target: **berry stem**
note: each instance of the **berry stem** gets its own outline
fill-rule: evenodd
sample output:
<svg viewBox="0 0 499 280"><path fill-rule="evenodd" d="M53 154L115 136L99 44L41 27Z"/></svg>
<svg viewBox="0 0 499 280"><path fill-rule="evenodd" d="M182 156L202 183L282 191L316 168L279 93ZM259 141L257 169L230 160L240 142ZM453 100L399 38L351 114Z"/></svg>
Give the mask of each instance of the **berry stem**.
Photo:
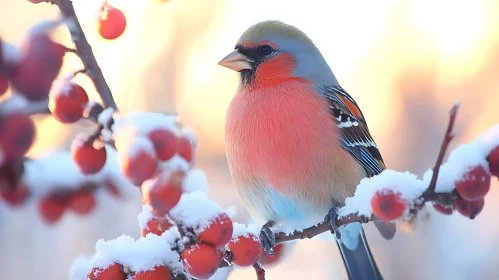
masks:
<svg viewBox="0 0 499 280"><path fill-rule="evenodd" d="M73 73L73 77L78 75L79 74L86 74L88 72L87 69L81 69L79 70L78 70Z"/></svg>
<svg viewBox="0 0 499 280"><path fill-rule="evenodd" d="M253 269L254 267L257 276L257 280L265 280L265 271L261 265L261 264L257 262L258 263L253 264Z"/></svg>
<svg viewBox="0 0 499 280"><path fill-rule="evenodd" d="M65 19L70 21L68 28L71 34L71 36L76 48L76 53L80 58L84 66L87 71L85 73L90 77L106 108L109 107L114 108L116 112L118 109L114 100L110 89L96 60L91 47L86 38L77 17L71 0L54 0L50 2L57 5Z"/></svg>

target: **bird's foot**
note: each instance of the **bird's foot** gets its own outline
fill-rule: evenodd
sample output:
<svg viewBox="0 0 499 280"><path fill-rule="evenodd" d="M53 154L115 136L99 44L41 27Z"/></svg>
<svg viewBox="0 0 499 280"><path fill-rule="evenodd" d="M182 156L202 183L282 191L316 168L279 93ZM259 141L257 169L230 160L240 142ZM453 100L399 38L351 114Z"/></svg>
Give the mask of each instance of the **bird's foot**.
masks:
<svg viewBox="0 0 499 280"><path fill-rule="evenodd" d="M268 222L262 226L259 236L260 241L261 245L264 250L269 256L273 256L274 254L274 248L276 244L275 236L271 228L274 224L273 222Z"/></svg>
<svg viewBox="0 0 499 280"><path fill-rule="evenodd" d="M332 208L331 208L325 218L325 222L328 222L331 228L331 233L335 235L336 237L336 239L341 239L341 234L339 230L339 226L337 224L336 219L338 215L339 206L336 206Z"/></svg>

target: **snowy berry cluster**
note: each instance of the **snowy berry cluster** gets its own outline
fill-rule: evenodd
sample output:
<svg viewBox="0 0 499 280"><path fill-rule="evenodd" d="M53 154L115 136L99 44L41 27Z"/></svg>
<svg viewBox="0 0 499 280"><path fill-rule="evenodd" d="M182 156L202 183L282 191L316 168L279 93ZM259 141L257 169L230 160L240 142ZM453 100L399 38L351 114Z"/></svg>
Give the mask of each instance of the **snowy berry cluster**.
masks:
<svg viewBox="0 0 499 280"><path fill-rule="evenodd" d="M255 228L251 230L245 226L231 221L231 211L225 211L206 196L207 185L205 177L200 171L192 169L195 140L193 134L179 124L173 116L155 113L141 112L119 118L114 113L112 126L103 130L99 141L110 142L103 137L109 133L116 147L122 175L141 190L143 210L139 217L139 222L142 238L136 241L127 236L106 242L100 241L96 248L97 252L87 263L87 279L97 280L114 279L125 279L129 276L133 279L168 279L182 275L199 279L209 279L222 267L221 273L228 274L232 265L243 267L251 266L258 262L271 263L278 260L279 252L273 259L263 256ZM104 163L92 163L93 166L85 166L76 157L75 159L81 170L95 170L94 166L100 166ZM98 118L104 123L109 123L109 115L104 110L103 114L108 116ZM83 147L78 139L75 149Z"/></svg>
<svg viewBox="0 0 499 280"><path fill-rule="evenodd" d="M73 82L73 74L58 78L66 52L71 50L52 40L50 36L50 31L61 23L57 21L44 21L33 26L20 46L11 45L0 38L0 95L5 95L0 105L0 200L13 207L22 205L31 197L35 197L41 217L47 224L52 224L60 220L66 210L70 210L79 215L87 214L96 206L95 194L98 189L104 188L112 195L119 196L120 192L115 179L107 170L97 174L104 166L92 167L95 169L79 171L66 154L57 154L55 159L54 155L36 160L28 160L25 155L34 143L37 133L35 125L30 115L50 112L57 121L66 124L74 123L85 117L85 111L90 104L86 91L79 85ZM85 158L78 149L74 154L75 159ZM99 162L99 156L89 161ZM6 94L10 86L10 96Z"/></svg>
<svg viewBox="0 0 499 280"><path fill-rule="evenodd" d="M443 214L449 215L456 211L465 217L473 219L481 212L484 206L484 199L490 188L491 182L491 176L499 177L499 126L495 126L473 141L456 148L449 156L447 162L441 165L434 190L429 195L428 190L433 173L432 169L425 173L422 179L408 172L399 172L392 170L386 170L377 176L370 178L363 179L358 186L354 197L348 198L345 206L341 210L342 216L356 214L368 217L372 216L385 221L392 221L410 219L417 210L430 200L435 210Z"/></svg>

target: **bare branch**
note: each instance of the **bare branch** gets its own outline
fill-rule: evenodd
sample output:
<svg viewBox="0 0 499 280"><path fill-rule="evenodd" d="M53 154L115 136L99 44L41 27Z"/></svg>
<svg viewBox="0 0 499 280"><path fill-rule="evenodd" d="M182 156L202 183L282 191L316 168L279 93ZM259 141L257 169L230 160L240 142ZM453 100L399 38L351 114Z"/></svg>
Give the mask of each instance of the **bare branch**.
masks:
<svg viewBox="0 0 499 280"><path fill-rule="evenodd" d="M86 74L90 77L106 108L111 107L118 111L117 105L114 100L110 89L106 82L102 72L96 60L91 47L87 41L83 31L75 13L71 0L53 0L51 2L58 6L65 19L71 21L67 23L73 41L74 41L76 48L76 53L81 59L86 70Z"/></svg>
<svg viewBox="0 0 499 280"><path fill-rule="evenodd" d="M253 269L254 267L257 276L257 280L265 280L265 271L261 265L261 264L257 262L258 263L253 264Z"/></svg>
<svg viewBox="0 0 499 280"><path fill-rule="evenodd" d="M436 183L440 167L448 147L453 138L453 129L456 117L457 112L460 104L456 102L450 111L450 117L447 130L436 162L435 165L431 181L429 186L426 192L435 192Z"/></svg>

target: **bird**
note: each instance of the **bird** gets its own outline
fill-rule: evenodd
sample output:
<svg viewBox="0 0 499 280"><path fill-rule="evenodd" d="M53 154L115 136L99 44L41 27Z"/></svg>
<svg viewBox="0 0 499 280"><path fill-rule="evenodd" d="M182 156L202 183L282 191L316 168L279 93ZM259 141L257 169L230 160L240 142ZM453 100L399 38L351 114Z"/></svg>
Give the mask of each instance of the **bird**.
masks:
<svg viewBox="0 0 499 280"><path fill-rule="evenodd" d="M366 120L357 103L347 91L341 87L323 55L309 36L296 27L278 20L266 20L252 25L244 31L237 41L235 48L217 64L240 73L240 84L226 111L225 126L225 151L232 180L244 204L253 218L262 225L259 235L262 246L267 253L272 255L275 244L274 230L276 226L311 225L327 220L331 224L349 279L358 280L383 279L371 252L362 225L357 223L337 228L335 220L338 215L338 209L344 205L346 198L353 196L357 186L363 178L375 176L386 168L378 147L370 134ZM397 231L393 223L375 222L378 231L387 240L392 239Z"/></svg>

